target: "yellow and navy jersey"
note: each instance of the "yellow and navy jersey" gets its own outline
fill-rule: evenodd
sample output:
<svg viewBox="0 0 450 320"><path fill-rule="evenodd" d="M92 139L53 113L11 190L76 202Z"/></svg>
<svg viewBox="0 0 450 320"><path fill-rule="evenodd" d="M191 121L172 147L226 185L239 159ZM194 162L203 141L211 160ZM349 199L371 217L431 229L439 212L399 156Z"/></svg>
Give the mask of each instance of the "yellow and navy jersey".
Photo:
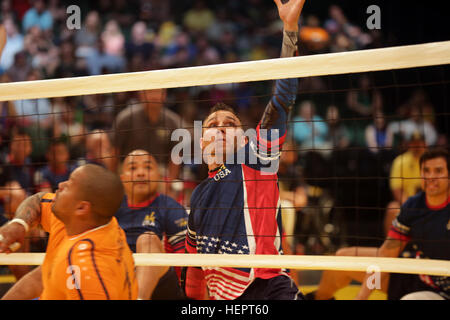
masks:
<svg viewBox="0 0 450 320"><path fill-rule="evenodd" d="M394 221L388 235L389 238L404 241L409 243L409 247L413 249L417 258L433 259L450 260L450 197L446 202L439 206L432 206L427 203L425 192L419 192L418 194L410 198L402 205L400 213ZM450 281L449 277L419 275L420 280L439 293L450 300Z"/></svg>
<svg viewBox="0 0 450 320"><path fill-rule="evenodd" d="M165 252L170 253L184 253L185 250L184 245L188 215L184 207L172 198L162 194L156 194L154 197L142 203L134 205L129 204L127 196L125 196L121 205L115 216L126 234L127 241L130 248L133 252L136 252L136 243L139 236L146 232L153 232L162 240L164 240Z"/></svg>
<svg viewBox="0 0 450 320"><path fill-rule="evenodd" d="M41 199L41 226L50 234L45 258L42 267L43 291L39 299L46 300L136 300L138 291L133 255L126 242L125 234L114 217L106 224L74 236L68 236L63 223L55 217L51 210L54 194L48 193Z"/></svg>

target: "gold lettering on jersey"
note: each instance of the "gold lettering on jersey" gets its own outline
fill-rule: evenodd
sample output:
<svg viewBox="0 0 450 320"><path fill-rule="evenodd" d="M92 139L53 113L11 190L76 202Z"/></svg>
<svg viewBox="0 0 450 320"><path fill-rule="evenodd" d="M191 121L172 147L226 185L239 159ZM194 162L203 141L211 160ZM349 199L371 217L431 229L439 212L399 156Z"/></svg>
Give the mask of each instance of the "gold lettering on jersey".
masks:
<svg viewBox="0 0 450 320"><path fill-rule="evenodd" d="M224 178L231 173L231 171L223 165L222 165L220 169L216 174L214 177L214 180L217 181L218 181Z"/></svg>
<svg viewBox="0 0 450 320"><path fill-rule="evenodd" d="M185 218L180 218L182 219L175 220L175 224L179 227L185 227L187 224L187 219Z"/></svg>
<svg viewBox="0 0 450 320"><path fill-rule="evenodd" d="M450 230L450 218L447 224L447 230Z"/></svg>
<svg viewBox="0 0 450 320"><path fill-rule="evenodd" d="M142 221L142 226L155 226L155 213L153 210L150 215L146 215L143 222Z"/></svg>

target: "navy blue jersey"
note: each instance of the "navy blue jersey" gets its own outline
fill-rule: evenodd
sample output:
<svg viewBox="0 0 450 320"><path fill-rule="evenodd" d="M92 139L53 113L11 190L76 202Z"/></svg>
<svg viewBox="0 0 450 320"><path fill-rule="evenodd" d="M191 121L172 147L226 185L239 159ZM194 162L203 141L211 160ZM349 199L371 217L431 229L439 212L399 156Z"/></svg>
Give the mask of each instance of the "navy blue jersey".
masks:
<svg viewBox="0 0 450 320"><path fill-rule="evenodd" d="M21 165L16 164L10 161L10 156L6 155L4 159L0 159L2 161L2 183L13 181L17 181L24 190L29 194L34 193L34 185L33 181L34 169L32 164L30 158L26 158L25 163Z"/></svg>
<svg viewBox="0 0 450 320"><path fill-rule="evenodd" d="M35 177L35 185L40 188L46 187L50 187L54 193L58 187L59 183L63 182L68 180L70 175L78 166L70 166L72 167L67 166L66 171L60 173L56 173L52 171L49 165L48 165L36 172Z"/></svg>
<svg viewBox="0 0 450 320"><path fill-rule="evenodd" d="M126 195L124 198L120 208L115 215L120 225L126 234L127 242L131 250L135 253L137 240L140 235L146 232L153 232L162 240L164 236L165 251L169 253L184 253L184 243L186 231L187 220L188 216L186 210L180 204L170 197L162 194L157 194L154 198L150 199L144 203L134 206L130 206Z"/></svg>
<svg viewBox="0 0 450 320"><path fill-rule="evenodd" d="M243 148L237 151L232 163L228 161L210 173L208 179L196 187L191 197L191 204L186 241L186 250L190 253L213 254L265 254L278 255L282 254L281 241L281 211L277 173L281 146L286 137L288 112L295 100L297 92L297 79L283 79L275 81L275 90L256 129L256 133ZM206 267L203 270L211 299L237 299L256 278L269 279L286 274L284 269L238 268ZM289 36L284 32L282 56L292 56L296 48L297 34L293 33Z"/></svg>
<svg viewBox="0 0 450 320"><path fill-rule="evenodd" d="M427 204L425 192L419 192L418 194L408 199L402 206L401 211L397 218L394 220L388 236L391 238L410 242L410 247L412 247L416 254L416 258L433 259L450 260L450 199L442 205L437 207L433 207ZM420 275L419 278L432 289L433 289L448 299L450 298L450 281L449 277Z"/></svg>

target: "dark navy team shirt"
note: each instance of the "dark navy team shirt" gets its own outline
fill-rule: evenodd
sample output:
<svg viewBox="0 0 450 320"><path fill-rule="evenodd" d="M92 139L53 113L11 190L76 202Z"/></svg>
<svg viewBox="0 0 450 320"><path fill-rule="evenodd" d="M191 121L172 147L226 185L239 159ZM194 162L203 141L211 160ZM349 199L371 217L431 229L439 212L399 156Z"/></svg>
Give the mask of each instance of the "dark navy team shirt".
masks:
<svg viewBox="0 0 450 320"><path fill-rule="evenodd" d="M40 187L44 187L49 185L54 193L58 187L59 183L69 180L70 175L77 167L76 165L72 166L67 166L66 172L58 174L54 173L48 165L43 168L39 170L35 176L35 184Z"/></svg>
<svg viewBox="0 0 450 320"><path fill-rule="evenodd" d="M184 253L184 245L188 215L184 207L170 197L162 194L156 194L153 198L143 203L133 206L129 205L127 197L125 196L119 209L115 215L121 227L125 231L128 245L133 252L136 253L136 243L139 236L146 232L154 232L162 241L164 238L165 250L169 253Z"/></svg>
<svg viewBox="0 0 450 320"><path fill-rule="evenodd" d="M401 211L397 218L394 220L388 236L391 238L410 242L411 246L414 250L417 258L431 259L450 260L450 197L443 205L436 207L430 206L426 200L426 196L424 192L419 192L418 194L408 199L402 206ZM450 299L450 277L436 276L420 275L421 280L433 289L448 299Z"/></svg>

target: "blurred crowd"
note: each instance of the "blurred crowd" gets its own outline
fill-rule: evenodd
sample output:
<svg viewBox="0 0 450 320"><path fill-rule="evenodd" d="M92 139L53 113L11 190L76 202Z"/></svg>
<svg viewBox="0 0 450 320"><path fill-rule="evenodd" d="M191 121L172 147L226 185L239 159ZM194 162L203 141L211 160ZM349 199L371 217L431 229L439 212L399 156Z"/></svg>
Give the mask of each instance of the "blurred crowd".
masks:
<svg viewBox="0 0 450 320"><path fill-rule="evenodd" d="M173 68L274 58L279 56L282 27L276 8L271 1L255 0L204 1L120 0L80 1L81 16L79 29L68 29L66 7L71 4L57 0L2 0L0 16L7 32L8 40L0 60L0 83L27 81ZM316 77L301 79L299 95L291 117L289 136L280 166L280 186L286 206L292 208L294 219L287 213L286 228L304 237L291 240L294 250L321 253L333 249L331 244L323 240L338 238L352 233L349 223L354 222L353 214L361 214L362 210L345 208L358 206L379 208L378 218L396 206L391 202L403 200L389 183L393 160L405 152L435 145L447 146L446 135L436 126L435 107L424 89L412 90L407 98L392 105L391 93L378 89L370 74L362 74L343 81L350 84L343 93L331 93L335 79ZM123 136L136 127L127 128L124 120L131 109L143 106L139 111L149 118L148 123L159 130L154 136L163 146L170 146L170 130L166 123L190 128L195 121L203 118L213 104L220 101L232 104L242 116L243 123L253 128L259 120L271 94L271 82L261 82L174 89L160 92L157 96L140 92L130 92L72 97L0 102L0 135L1 173L2 193L2 210L9 218L17 205L10 194L12 190L23 195L45 190L53 192L75 167L86 162L98 163L114 171L119 168L118 157L127 154L116 143L122 134L114 131L124 125ZM349 20L339 5L330 5L326 18L306 13L301 21L301 55L385 47L382 31L366 29ZM165 191L187 206L191 189L206 176L202 166L172 166L167 158L161 157L163 172L168 186ZM376 177L362 181L357 177ZM173 183L178 180L182 180L185 186Z"/></svg>

